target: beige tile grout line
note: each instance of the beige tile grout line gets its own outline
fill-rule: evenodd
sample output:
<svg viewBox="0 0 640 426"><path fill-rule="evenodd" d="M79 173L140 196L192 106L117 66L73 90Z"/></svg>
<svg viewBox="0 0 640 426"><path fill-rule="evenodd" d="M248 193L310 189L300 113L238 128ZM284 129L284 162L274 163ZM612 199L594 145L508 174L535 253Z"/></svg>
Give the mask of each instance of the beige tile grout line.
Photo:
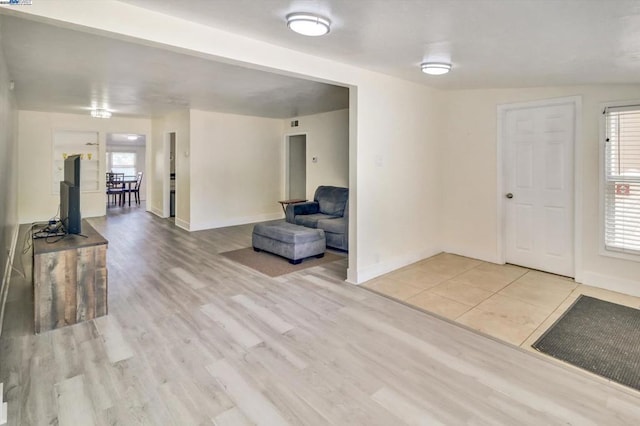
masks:
<svg viewBox="0 0 640 426"><path fill-rule="evenodd" d="M467 310L463 313L458 316L453 320L457 322L458 319L467 313L476 308L485 301L497 294L503 289L520 279L530 272L532 271L528 268L520 267L521 268L526 269L526 272L509 282L503 287L497 291L492 291L469 284L469 286L490 292L492 295L484 299L472 306ZM442 282L445 282L451 280L463 274L479 267L485 264L488 264L488 262L481 261L483 262L473 267L458 274L453 277ZM462 303L453 299L443 296L439 296L455 302ZM431 289L426 289L423 291L427 291ZM437 284L440 285L441 283Z"/></svg>
<svg viewBox="0 0 640 426"><path fill-rule="evenodd" d="M518 346L525 348L522 345L534 335L540 328L558 309L566 301L570 298L573 293L574 289L562 300L540 324L521 342Z"/></svg>
<svg viewBox="0 0 640 426"><path fill-rule="evenodd" d="M457 274L450 278L448 278L438 283L432 287L425 289L415 295L408 298L404 300L409 306L421 309L416 305L412 304L409 299L419 296L419 295L429 291L433 288L443 283L451 280L478 267L487 262L481 261L481 263L475 266L465 270ZM483 302L482 301L477 304L471 307L466 311L454 319L453 321L455 321L461 316L473 309L479 304ZM443 296L433 293L438 296L449 300L454 302L459 303L467 305L463 303L445 296ZM387 297L392 297L391 295Z"/></svg>

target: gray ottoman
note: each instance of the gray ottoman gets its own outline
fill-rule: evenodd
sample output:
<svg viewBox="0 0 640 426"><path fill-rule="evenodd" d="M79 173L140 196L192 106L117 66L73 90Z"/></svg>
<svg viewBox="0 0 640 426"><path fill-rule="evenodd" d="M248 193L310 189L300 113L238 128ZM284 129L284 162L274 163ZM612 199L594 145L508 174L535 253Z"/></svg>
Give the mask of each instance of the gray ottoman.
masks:
<svg viewBox="0 0 640 426"><path fill-rule="evenodd" d="M285 221L270 222L261 223L254 226L252 237L252 244L255 251L266 251L287 258L293 264L299 264L303 259L314 256L320 258L324 256L326 245L325 234L322 229L309 228L289 223Z"/></svg>

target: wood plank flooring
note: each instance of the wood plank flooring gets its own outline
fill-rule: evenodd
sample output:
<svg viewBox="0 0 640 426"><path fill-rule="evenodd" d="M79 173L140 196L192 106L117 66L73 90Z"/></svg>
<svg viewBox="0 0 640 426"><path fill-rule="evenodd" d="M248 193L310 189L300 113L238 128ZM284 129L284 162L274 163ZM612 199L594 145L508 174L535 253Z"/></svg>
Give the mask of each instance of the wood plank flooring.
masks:
<svg viewBox="0 0 640 426"><path fill-rule="evenodd" d="M10 425L205 425L267 425L534 424L640 424L640 394L461 327L344 282L347 259L273 279L226 259L218 253L250 246L251 225L189 233L136 207L111 211L109 217L90 221L109 241L109 316L33 336L33 307L29 253L23 257L24 273L14 273L0 348L0 382L4 383Z"/></svg>

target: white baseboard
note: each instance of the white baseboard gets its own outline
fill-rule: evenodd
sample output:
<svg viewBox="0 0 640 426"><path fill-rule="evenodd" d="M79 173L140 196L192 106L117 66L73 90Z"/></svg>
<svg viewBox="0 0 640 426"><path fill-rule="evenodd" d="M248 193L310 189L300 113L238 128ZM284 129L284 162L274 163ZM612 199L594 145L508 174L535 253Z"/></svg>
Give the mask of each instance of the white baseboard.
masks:
<svg viewBox="0 0 640 426"><path fill-rule="evenodd" d="M161 218L165 218L164 217L162 210L155 207L151 207L150 212Z"/></svg>
<svg viewBox="0 0 640 426"><path fill-rule="evenodd" d="M90 218L95 217L102 217L106 215L106 211L105 207L100 209L95 209L83 211L82 210L81 215L82 219Z"/></svg>
<svg viewBox="0 0 640 426"><path fill-rule="evenodd" d="M272 220L283 219L283 214L281 213L273 213L242 217L233 218L231 219L192 223L190 229L192 231L220 228L224 227L241 225L260 222L268 221Z"/></svg>
<svg viewBox="0 0 640 426"><path fill-rule="evenodd" d="M466 248L450 246L445 246L442 250L443 252L457 255L471 258L491 263L498 264L502 264L504 263L497 254L489 254L489 253L470 250Z"/></svg>
<svg viewBox="0 0 640 426"><path fill-rule="evenodd" d="M348 278L347 282L358 285L392 271L419 261L435 255L441 252L440 248L429 247L418 252L408 254L390 259L389 260L364 267L357 270L355 274L350 274L348 270Z"/></svg>
<svg viewBox="0 0 640 426"><path fill-rule="evenodd" d="M589 271L583 271L581 275L581 279L580 283L587 285L630 295L640 297L640 280L632 280L610 276Z"/></svg>
<svg viewBox="0 0 640 426"><path fill-rule="evenodd" d="M175 225L178 227L183 229L187 231L191 231L194 230L190 228L190 223L181 219L178 219L176 216L175 221Z"/></svg>
<svg viewBox="0 0 640 426"><path fill-rule="evenodd" d="M354 284L361 284L372 279L392 271L443 252L449 253L497 264L502 263L496 255L486 255L488 253L474 252L464 248L458 248L449 246L442 249L433 247L428 248L420 252L392 259L388 261L360 269L354 273L348 269L347 278L347 282Z"/></svg>
<svg viewBox="0 0 640 426"><path fill-rule="evenodd" d="M5 307L7 298L9 291L10 280L13 267L13 263L17 242L19 229L19 225L15 225L12 235L9 251L0 289L0 335L2 334L4 314L5 314Z"/></svg>
<svg viewBox="0 0 640 426"><path fill-rule="evenodd" d="M345 282L356 285L359 285L357 281L357 272L355 269L351 268L347 268L347 277L345 281Z"/></svg>

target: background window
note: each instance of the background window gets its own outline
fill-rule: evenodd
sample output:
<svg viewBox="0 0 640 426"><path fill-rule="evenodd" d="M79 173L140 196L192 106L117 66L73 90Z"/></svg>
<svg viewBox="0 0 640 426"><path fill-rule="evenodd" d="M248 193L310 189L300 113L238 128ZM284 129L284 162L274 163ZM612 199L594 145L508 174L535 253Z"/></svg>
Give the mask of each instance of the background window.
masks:
<svg viewBox="0 0 640 426"><path fill-rule="evenodd" d="M135 176L137 172L136 153L130 152L107 152L107 170L114 173L123 173L127 176Z"/></svg>
<svg viewBox="0 0 640 426"><path fill-rule="evenodd" d="M606 249L636 254L640 254L640 106L632 107L610 107L605 110L606 133L605 148L604 216L604 237Z"/></svg>

